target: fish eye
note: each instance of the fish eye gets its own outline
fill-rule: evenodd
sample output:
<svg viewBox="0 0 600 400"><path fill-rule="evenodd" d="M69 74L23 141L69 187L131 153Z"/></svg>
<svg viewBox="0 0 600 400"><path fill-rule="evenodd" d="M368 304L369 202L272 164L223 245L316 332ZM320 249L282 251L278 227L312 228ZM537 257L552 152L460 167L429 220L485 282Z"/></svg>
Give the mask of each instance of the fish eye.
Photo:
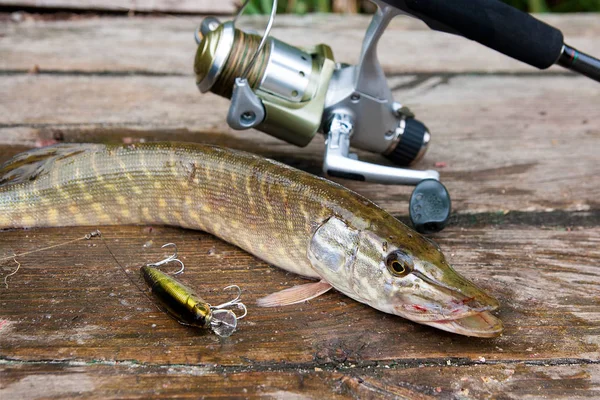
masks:
<svg viewBox="0 0 600 400"><path fill-rule="evenodd" d="M386 259L386 265L391 274L395 276L402 277L407 275L412 271L414 266L411 257L402 251L396 250L388 255Z"/></svg>

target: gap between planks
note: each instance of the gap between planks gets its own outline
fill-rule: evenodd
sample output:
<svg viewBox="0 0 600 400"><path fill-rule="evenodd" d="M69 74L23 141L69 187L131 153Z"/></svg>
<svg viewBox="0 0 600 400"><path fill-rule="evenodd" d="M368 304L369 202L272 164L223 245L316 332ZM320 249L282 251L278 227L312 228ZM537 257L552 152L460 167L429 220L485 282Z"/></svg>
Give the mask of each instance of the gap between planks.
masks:
<svg viewBox="0 0 600 400"><path fill-rule="evenodd" d="M196 368L210 368L211 372L222 374L245 372L279 372L303 370L313 370L318 367L324 371L341 371L365 368L383 368L387 370L420 368L427 367L457 367L502 365L506 366L519 364L529 366L541 366L600 365L600 360L580 358L554 358L533 360L529 359L512 359L490 360L481 361L474 359L457 357L396 359L363 361L359 360L353 360L345 362L329 362L325 363L313 362L308 363L288 362L252 362L248 364L232 365L226 365L210 363L204 364L181 363L175 364L166 364L147 362L142 362L135 360L76 360L54 359L26 360L4 356L0 356L0 366L24 366L47 365L66 367L110 366L140 368L157 368L161 369L177 367L185 373L186 369L192 370Z"/></svg>
<svg viewBox="0 0 600 400"><path fill-rule="evenodd" d="M425 399L444 398L494 398L521 399L529 396L574 399L593 398L600 394L597 378L600 372L597 365L535 366L520 364L463 366L423 367L401 369L360 367L326 370L320 368L279 371L215 371L213 367L172 365L150 368L138 365L90 365L85 367L77 366L50 365L4 366L0 362L0 369L4 374L6 382L0 393L9 397L21 398L23 394L42 393L46 396L64 397L76 394L79 396L145 398L172 396L194 396L209 391L212 396L237 396L245 398L263 397L294 399L321 398L325 395L328 399L355 398Z"/></svg>

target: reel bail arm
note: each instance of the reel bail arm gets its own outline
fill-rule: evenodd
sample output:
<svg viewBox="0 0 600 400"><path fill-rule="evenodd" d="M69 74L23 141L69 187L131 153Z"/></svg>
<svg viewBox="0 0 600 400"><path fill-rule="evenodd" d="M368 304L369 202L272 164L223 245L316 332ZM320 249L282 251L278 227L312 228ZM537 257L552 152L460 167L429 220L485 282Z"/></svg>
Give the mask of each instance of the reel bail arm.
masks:
<svg viewBox="0 0 600 400"><path fill-rule="evenodd" d="M378 0L374 0L378 8L371 21L364 38L359 63L355 66L341 65L333 72L323 117L325 125L323 131L328 137L324 167L324 171L330 175L382 183L415 185L424 179L439 179L439 174L435 171L418 171L389 167L360 161L348 155L349 145L362 149L382 154L397 165L406 166L416 162L425 154L431 137L425 125L415 119L411 111L395 101L382 68L377 57L377 45L389 22L402 11ZM335 144L342 118L345 113L352 116L344 119L344 124L349 125L351 130L341 130L344 139Z"/></svg>
<svg viewBox="0 0 600 400"><path fill-rule="evenodd" d="M323 170L326 174L335 177L388 184L416 185L423 180L428 179L439 180L439 172L432 170L421 171L391 167L360 161L355 153L349 153L350 139L353 133L353 125L352 118L349 114L342 112L334 113L326 131L327 138Z"/></svg>

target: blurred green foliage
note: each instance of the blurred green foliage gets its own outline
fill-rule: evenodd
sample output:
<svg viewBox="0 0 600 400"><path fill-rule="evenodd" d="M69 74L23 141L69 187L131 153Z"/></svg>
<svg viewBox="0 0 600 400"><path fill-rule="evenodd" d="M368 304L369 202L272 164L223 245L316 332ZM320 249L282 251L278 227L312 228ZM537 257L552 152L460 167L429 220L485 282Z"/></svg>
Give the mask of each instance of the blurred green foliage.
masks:
<svg viewBox="0 0 600 400"><path fill-rule="evenodd" d="M600 0L502 0L506 3L523 10L531 12L600 12Z"/></svg>
<svg viewBox="0 0 600 400"><path fill-rule="evenodd" d="M279 0L277 13L287 13L304 14L310 12L317 12L326 13L332 11L332 0ZM248 5L245 12L248 14L266 14L270 13L272 2L272 0L252 0Z"/></svg>
<svg viewBox="0 0 600 400"><path fill-rule="evenodd" d="M525 11L532 12L600 12L600 0L501 0L506 3ZM346 9L343 7L335 7L334 3L341 4L353 4L355 9L365 12L373 10L365 0L279 0L277 13L287 13L304 14L310 12L319 12L323 13L335 11L338 8ZM251 0L246 10L247 14L266 14L270 12L272 0Z"/></svg>

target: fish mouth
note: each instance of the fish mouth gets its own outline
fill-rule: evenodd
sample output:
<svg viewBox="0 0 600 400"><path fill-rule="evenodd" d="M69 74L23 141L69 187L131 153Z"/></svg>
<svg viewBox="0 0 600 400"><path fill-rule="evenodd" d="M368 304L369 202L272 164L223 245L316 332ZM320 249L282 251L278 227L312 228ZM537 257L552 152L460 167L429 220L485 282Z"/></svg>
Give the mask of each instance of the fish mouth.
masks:
<svg viewBox="0 0 600 400"><path fill-rule="evenodd" d="M478 337L495 337L500 335L503 330L503 325L501 320L490 312L498 307L489 306L478 309L459 310L451 315L443 315L433 313L428 315L417 315L413 313L399 312L400 315L414 322L430 326L450 332L467 336Z"/></svg>
<svg viewBox="0 0 600 400"><path fill-rule="evenodd" d="M402 315L414 321L422 323L460 319L481 313L496 310L499 306L496 300L490 296L486 296L485 302L473 297L460 299L460 300L453 299L451 303L443 307L433 304L428 304L426 300L419 297L413 298L413 300L422 300L396 306L396 310Z"/></svg>
<svg viewBox="0 0 600 400"><path fill-rule="evenodd" d="M461 284L454 287L419 274L421 278L431 284L429 293L414 294L404 297L402 302L395 307L398 314L415 322L458 334L475 337L497 337L503 332L503 325L500 319L490 313L499 307L499 301L457 274L455 280Z"/></svg>
<svg viewBox="0 0 600 400"><path fill-rule="evenodd" d="M437 321L421 322L426 325L450 332L473 337L477 337L488 338L500 336L503 331L503 325L500 319L491 314L488 310L484 312L476 313L462 318L454 319L449 319Z"/></svg>
<svg viewBox="0 0 600 400"><path fill-rule="evenodd" d="M474 308L468 308L456 309L449 314L430 312L421 306L415 306L422 310L420 314L413 312L407 312L407 308L412 306L404 305L400 307L396 307L397 314L414 322L461 335L487 338L500 336L504 328L501 320L493 315L490 311L494 310L499 307L495 304Z"/></svg>

